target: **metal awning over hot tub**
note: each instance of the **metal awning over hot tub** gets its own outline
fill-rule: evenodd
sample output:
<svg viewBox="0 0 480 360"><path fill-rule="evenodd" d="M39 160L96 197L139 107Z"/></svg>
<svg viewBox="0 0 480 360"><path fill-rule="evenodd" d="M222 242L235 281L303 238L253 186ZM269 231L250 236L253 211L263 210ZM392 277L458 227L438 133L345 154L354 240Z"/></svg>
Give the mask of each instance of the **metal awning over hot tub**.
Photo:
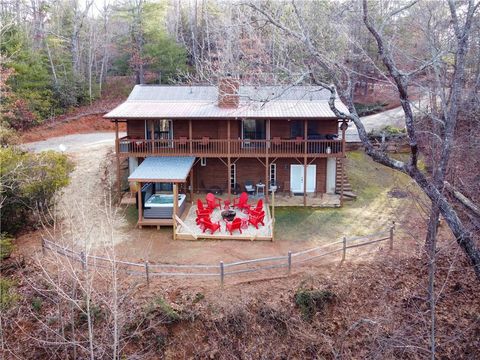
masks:
<svg viewBox="0 0 480 360"><path fill-rule="evenodd" d="M186 182L187 178L194 163L196 157L147 157L133 172L128 178L128 181L133 182L154 182L177 183Z"/></svg>

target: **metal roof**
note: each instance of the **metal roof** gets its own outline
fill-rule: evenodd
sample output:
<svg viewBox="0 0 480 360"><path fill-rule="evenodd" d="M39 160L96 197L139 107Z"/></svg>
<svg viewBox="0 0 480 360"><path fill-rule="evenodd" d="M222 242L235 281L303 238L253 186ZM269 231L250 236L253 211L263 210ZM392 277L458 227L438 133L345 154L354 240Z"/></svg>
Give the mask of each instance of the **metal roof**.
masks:
<svg viewBox="0 0 480 360"><path fill-rule="evenodd" d="M135 118L139 119L154 118L243 118L247 117L252 118L336 118L335 114L331 111L328 102L330 95L329 91L319 87L311 86L293 86L289 87L269 86L260 87L246 86L239 87L240 104L238 108L221 108L217 106L218 98L218 88L213 86L156 86L136 85L126 101L104 116L106 118ZM337 107L340 111L349 113L342 101L336 100Z"/></svg>
<svg viewBox="0 0 480 360"><path fill-rule="evenodd" d="M190 171L195 161L195 157L147 157L134 171L128 178L128 181L150 182L148 181L157 182L185 182Z"/></svg>

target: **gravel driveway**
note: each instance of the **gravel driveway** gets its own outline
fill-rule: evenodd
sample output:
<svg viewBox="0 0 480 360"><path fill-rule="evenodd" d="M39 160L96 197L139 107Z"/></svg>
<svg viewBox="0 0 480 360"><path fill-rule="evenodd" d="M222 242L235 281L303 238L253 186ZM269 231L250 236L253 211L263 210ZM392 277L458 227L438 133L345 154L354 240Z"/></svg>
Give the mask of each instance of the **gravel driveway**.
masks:
<svg viewBox="0 0 480 360"><path fill-rule="evenodd" d="M63 233L56 236L62 236L67 243L73 242L77 245L90 249L112 245L113 239L116 244L124 238L117 232L126 222L123 216L116 216L110 207L109 194L101 180L105 178L105 163L108 152L113 151L115 132L101 133L75 134L53 138L43 141L23 144L24 148L37 152L49 150L64 151L76 166L71 174L69 185L62 191L56 213L63 219L61 228ZM112 233L112 228L116 232L114 237Z"/></svg>

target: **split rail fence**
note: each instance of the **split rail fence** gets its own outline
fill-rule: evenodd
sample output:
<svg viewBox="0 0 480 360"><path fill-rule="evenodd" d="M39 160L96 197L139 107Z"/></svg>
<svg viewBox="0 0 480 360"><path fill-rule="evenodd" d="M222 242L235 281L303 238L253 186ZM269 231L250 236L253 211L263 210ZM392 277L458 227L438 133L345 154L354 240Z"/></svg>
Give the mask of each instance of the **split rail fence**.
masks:
<svg viewBox="0 0 480 360"><path fill-rule="evenodd" d="M373 234L348 238L344 236L341 240L298 252L289 251L286 255L267 257L227 263L222 261L215 265L199 264L157 264L146 261L142 263L124 261L103 256L93 255L75 251L46 239L42 238L42 250L45 256L47 249L80 263L83 269L87 270L91 267L101 267L110 268L115 265L117 270L124 271L130 275L145 276L148 286L152 277L195 277L218 278L222 287L226 278L243 274L286 268L289 274L294 266L298 266L313 260L334 254L341 254L341 260L345 261L348 250L382 242L389 241L389 248L393 250L395 224L388 229Z"/></svg>

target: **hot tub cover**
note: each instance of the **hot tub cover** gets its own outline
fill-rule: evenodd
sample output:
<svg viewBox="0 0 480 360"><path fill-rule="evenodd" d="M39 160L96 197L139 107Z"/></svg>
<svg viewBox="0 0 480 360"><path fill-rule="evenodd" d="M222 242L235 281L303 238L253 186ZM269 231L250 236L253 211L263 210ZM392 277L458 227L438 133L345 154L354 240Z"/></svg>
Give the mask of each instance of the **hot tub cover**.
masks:
<svg viewBox="0 0 480 360"><path fill-rule="evenodd" d="M128 178L128 181L151 182L185 182L190 171L195 161L195 157L147 157L134 171Z"/></svg>

